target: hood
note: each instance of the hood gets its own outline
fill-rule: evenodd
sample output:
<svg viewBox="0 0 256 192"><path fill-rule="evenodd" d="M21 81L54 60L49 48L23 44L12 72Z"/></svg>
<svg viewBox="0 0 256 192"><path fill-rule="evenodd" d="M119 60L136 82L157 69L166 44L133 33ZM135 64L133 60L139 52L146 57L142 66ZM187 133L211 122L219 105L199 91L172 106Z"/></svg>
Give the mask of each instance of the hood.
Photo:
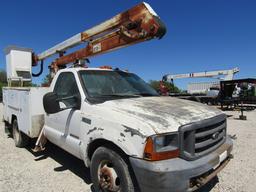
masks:
<svg viewBox="0 0 256 192"><path fill-rule="evenodd" d="M107 101L101 104L100 103L101 107L106 107L114 112L120 113L123 115L135 118L148 125L153 129L156 134L177 131L180 126L191 123L207 119L222 114L220 110L200 103L171 97L141 97L139 98L135 98L123 99Z"/></svg>

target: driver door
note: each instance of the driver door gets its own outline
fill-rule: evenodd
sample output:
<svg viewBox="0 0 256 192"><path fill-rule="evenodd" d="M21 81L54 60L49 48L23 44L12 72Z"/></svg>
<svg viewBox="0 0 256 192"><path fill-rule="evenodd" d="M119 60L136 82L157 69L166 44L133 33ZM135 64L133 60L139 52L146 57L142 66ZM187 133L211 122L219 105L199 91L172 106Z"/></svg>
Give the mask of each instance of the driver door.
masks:
<svg viewBox="0 0 256 192"><path fill-rule="evenodd" d="M80 135L81 111L80 112L81 103L81 99L76 99L81 97L77 84L74 74L71 72L64 72L59 75L53 91L56 93L59 101L60 107L63 110L54 114L48 114L46 120L47 118L47 125L46 130L47 138L53 143L64 149L75 156L80 157L80 153L79 149L80 139L79 135ZM78 105L79 110L71 107L76 105Z"/></svg>

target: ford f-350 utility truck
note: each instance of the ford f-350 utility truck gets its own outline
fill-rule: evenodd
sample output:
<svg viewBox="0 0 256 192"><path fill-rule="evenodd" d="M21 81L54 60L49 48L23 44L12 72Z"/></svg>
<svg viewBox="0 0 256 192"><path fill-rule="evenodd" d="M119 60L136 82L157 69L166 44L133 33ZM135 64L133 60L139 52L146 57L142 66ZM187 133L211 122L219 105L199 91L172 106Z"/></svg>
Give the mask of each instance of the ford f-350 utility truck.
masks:
<svg viewBox="0 0 256 192"><path fill-rule="evenodd" d="M91 53L109 51L103 47L102 36L99 41L88 49L86 55L81 51L72 56L61 53L59 58L51 65L51 71L54 75L49 88L5 87L3 93L4 117L7 126L11 128L16 147L26 146L30 138L37 137L36 149L42 149L46 139L80 159L84 161L86 167L90 167L91 177L95 191L118 192L135 192L139 191L148 192L192 191L202 186L214 177L230 161L232 146L231 140L227 135L227 128L226 115L214 108L195 102L168 97L159 96L151 87L135 74L125 71L108 67L97 68L75 67L60 69L67 61L80 59ZM7 64L10 68L8 75L10 83L15 79L19 82L28 79L32 69L23 67L47 57L52 54L54 49L61 51L74 45L74 37L72 41L68 41L55 47L36 57L30 50L25 49L13 48L6 50L7 58ZM149 36L131 38L127 43L149 39ZM143 3L144 11L148 10L150 14L156 16L152 9L147 4ZM158 37L163 35L157 30L150 37ZM129 27L135 33L139 32L134 25ZM145 28L152 32L153 27ZM149 34L145 29L142 35ZM161 26L157 20L153 21L157 21L155 26ZM114 47L123 46L117 43ZM124 23L124 19L118 22ZM141 24L146 20L140 20Z"/></svg>

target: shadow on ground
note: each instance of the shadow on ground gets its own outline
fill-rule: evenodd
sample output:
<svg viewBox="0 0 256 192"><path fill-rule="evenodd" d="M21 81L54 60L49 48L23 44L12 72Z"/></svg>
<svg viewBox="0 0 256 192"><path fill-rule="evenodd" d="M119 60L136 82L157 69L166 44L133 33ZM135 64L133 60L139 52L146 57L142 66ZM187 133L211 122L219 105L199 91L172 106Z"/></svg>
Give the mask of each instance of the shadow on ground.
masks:
<svg viewBox="0 0 256 192"><path fill-rule="evenodd" d="M194 192L208 192L212 190L219 181L218 177L217 176L215 177L209 182L204 186L196 191Z"/></svg>
<svg viewBox="0 0 256 192"><path fill-rule="evenodd" d="M46 150L44 151L35 153L32 150L33 145L28 146L26 149L35 156L35 161L40 161L45 159L50 158L54 160L60 164L60 166L55 168L54 167L54 171L59 172L66 171L64 170L69 170L76 175L82 179L83 179L86 184L91 184L90 172L89 168L86 168L83 161L77 158L70 154L53 144L49 142L48 142L46 146ZM218 177L215 177L207 184L203 187L196 191L197 192L208 192L219 182ZM91 187L91 192L95 192L92 186Z"/></svg>
<svg viewBox="0 0 256 192"><path fill-rule="evenodd" d="M69 170L73 173L79 177L83 179L86 184L91 184L90 172L89 168L86 168L83 161L77 158L70 154L53 144L49 142L48 142L44 151L35 153L32 150L33 145L28 146L26 149L35 156L35 161L40 161L49 158L53 159L60 164L60 166L54 168L54 171L59 172Z"/></svg>

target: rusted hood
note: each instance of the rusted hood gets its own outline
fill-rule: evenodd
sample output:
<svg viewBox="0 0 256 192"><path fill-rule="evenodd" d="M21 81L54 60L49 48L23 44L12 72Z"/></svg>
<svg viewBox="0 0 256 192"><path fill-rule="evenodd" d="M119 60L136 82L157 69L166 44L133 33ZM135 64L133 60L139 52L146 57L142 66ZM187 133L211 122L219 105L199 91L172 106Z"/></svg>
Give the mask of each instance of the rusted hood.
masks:
<svg viewBox="0 0 256 192"><path fill-rule="evenodd" d="M183 125L213 117L222 113L221 111L209 106L200 103L169 97L142 97L140 98L123 99L108 101L101 105L106 107L113 112L122 114L122 117L127 116L126 115L147 124L157 133L163 133L168 132L177 131L180 126Z"/></svg>

